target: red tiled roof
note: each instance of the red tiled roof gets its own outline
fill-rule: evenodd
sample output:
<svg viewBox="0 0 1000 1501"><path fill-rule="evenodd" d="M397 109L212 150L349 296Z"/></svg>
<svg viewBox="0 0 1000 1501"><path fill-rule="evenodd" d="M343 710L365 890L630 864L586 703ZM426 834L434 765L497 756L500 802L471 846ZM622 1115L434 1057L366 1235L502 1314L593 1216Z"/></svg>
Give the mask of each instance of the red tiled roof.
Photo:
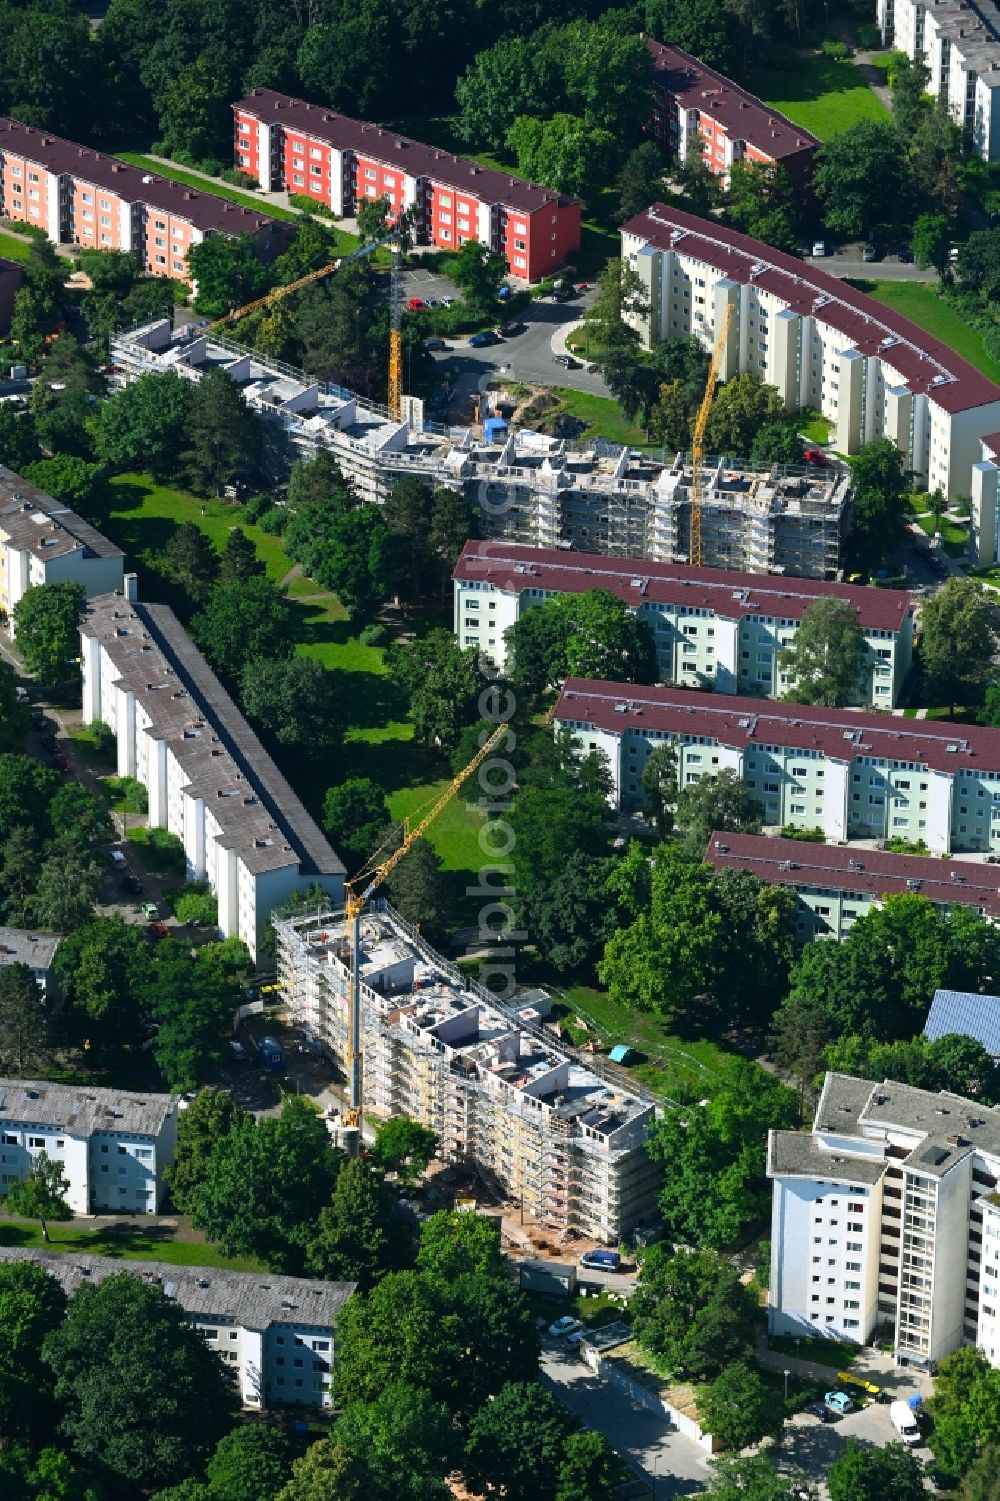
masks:
<svg viewBox="0 0 1000 1501"><path fill-rule="evenodd" d="M734 748L776 744L795 749L818 750L832 760L849 761L860 754L912 762L943 772L968 770L1000 771L1000 730L928 720L910 720L869 711L827 708L687 690L669 685L645 686L571 678L566 680L555 710L554 718L581 720L610 733L621 734L630 729L651 729L684 735L702 735Z"/></svg>
<svg viewBox="0 0 1000 1501"><path fill-rule="evenodd" d="M817 138L681 48L646 38L652 59L654 86L673 96L684 109L695 109L723 125L730 139L745 141L775 160L819 146Z"/></svg>
<svg viewBox="0 0 1000 1501"><path fill-rule="evenodd" d="M818 267L719 224L659 203L623 224L622 230L662 250L681 247L684 253L709 264L742 286L752 283L772 293L799 316L814 316L848 336L859 353L880 358L914 394L925 394L944 411L954 413L1000 401L1000 388L943 343L888 307L868 297Z"/></svg>
<svg viewBox="0 0 1000 1501"><path fill-rule="evenodd" d="M983 436L980 440L986 450L995 458L1000 457L1000 431Z"/></svg>
<svg viewBox="0 0 1000 1501"><path fill-rule="evenodd" d="M118 159L29 126L10 118L0 117L0 157L6 150L23 157L58 175L69 175L96 188L109 190L128 203L142 203L187 220L200 230L236 235L243 233L257 234L277 228L277 221L266 215L142 170Z"/></svg>
<svg viewBox="0 0 1000 1501"><path fill-rule="evenodd" d="M704 859L716 869L748 870L764 881L794 887L809 886L881 896L918 890L920 895L935 903L969 905L983 909L989 917L1000 920L1000 870L979 862L899 855L880 851L747 834L716 832L711 836Z"/></svg>
<svg viewBox="0 0 1000 1501"><path fill-rule="evenodd" d="M233 109L271 124L282 124L341 150L347 149L395 168L411 176L423 176L459 191L468 191L481 200L529 213L547 206L567 206L578 204L580 200L410 139L395 131L348 117L321 106L260 87L235 103Z"/></svg>
<svg viewBox="0 0 1000 1501"><path fill-rule="evenodd" d="M453 572L452 579L485 581L504 591L517 593L536 586L562 593L581 593L591 589L605 588L636 607L644 601L707 608L723 618L738 620L754 612L798 620L811 603L826 597L842 598L855 607L861 624L871 629L900 630L913 601L907 592L789 577L758 575L728 570L534 548L501 540L467 542Z"/></svg>

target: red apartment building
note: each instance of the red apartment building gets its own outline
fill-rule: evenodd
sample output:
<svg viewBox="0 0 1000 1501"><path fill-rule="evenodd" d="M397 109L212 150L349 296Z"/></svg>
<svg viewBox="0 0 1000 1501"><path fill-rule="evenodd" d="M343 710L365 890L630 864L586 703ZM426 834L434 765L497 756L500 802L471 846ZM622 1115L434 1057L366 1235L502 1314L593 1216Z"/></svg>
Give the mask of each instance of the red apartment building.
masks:
<svg viewBox="0 0 1000 1501"><path fill-rule="evenodd" d="M340 216L353 217L360 199L386 196L394 213L412 208L418 241L443 249L458 249L469 240L477 240L505 256L512 276L530 282L539 280L566 262L580 249L581 201L420 143L394 132L267 89L258 89L235 104L235 162L269 190L285 189L315 198Z"/></svg>
<svg viewBox="0 0 1000 1501"><path fill-rule="evenodd" d="M271 259L285 247L289 236L288 226L269 217L149 173L120 160L0 116L0 214L43 228L52 241L89 248L137 252L147 273L188 281L186 255L189 248L212 234L249 235L258 243L263 258Z"/></svg>
<svg viewBox="0 0 1000 1501"><path fill-rule="evenodd" d="M739 161L781 165L804 196L811 191L814 153L820 143L815 137L679 47L662 44L647 38L653 65L653 110L648 128L651 135L672 154L684 160L698 139L706 164L715 175L726 178L733 164Z"/></svg>

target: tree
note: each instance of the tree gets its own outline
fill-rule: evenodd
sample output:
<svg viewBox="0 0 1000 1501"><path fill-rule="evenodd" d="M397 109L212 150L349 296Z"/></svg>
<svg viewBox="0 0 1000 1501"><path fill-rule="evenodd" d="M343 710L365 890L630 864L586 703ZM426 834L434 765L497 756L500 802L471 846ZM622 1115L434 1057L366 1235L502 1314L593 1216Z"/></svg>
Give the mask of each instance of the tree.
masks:
<svg viewBox="0 0 1000 1501"><path fill-rule="evenodd" d="M258 558L255 545L240 527L233 527L229 532L219 563L219 581L225 585L244 582L255 577L263 576L266 571L266 564Z"/></svg>
<svg viewBox="0 0 1000 1501"><path fill-rule="evenodd" d="M993 1105L1000 1097L1000 1066L975 1039L959 1034L949 1034L931 1041L921 1035L907 1041L880 1042L869 1035L848 1035L835 1038L825 1048L826 1065L833 1071L867 1077L889 1078L922 1089L934 1091L945 1090Z"/></svg>
<svg viewBox="0 0 1000 1501"><path fill-rule="evenodd" d="M262 262L255 242L248 234L232 237L213 235L190 247L187 253L187 263L191 278L197 288L194 302L195 310L209 318L217 318L256 299L267 292L271 279L269 271Z"/></svg>
<svg viewBox="0 0 1000 1501"><path fill-rule="evenodd" d="M71 1186L59 1162L49 1160L45 1151L39 1151L33 1160L29 1176L10 1185L5 1201L8 1212L28 1218L38 1218L45 1243L49 1241L47 1221L51 1219L64 1220L71 1218L71 1211L65 1197Z"/></svg>
<svg viewBox="0 0 1000 1501"><path fill-rule="evenodd" d="M505 258L477 240L467 240L459 251L450 273L452 281L461 290L464 303L472 315L484 315L496 306L498 289L506 278L507 266Z"/></svg>
<svg viewBox="0 0 1000 1501"><path fill-rule="evenodd" d="M333 1496L339 1501L372 1501L371 1483L363 1457L326 1438L311 1444L304 1454L292 1464L292 1477L277 1497L277 1501L328 1501Z"/></svg>
<svg viewBox="0 0 1000 1501"><path fill-rule="evenodd" d="M196 58L164 81L155 98L160 134L167 154L189 156L199 161L225 156L231 145L231 127L229 105L231 94L225 75L208 56Z"/></svg>
<svg viewBox="0 0 1000 1501"><path fill-rule="evenodd" d="M57 842L69 849L81 845L94 845L112 836L113 826L105 805L78 783L66 782L55 794L49 803L48 816Z"/></svg>
<svg viewBox="0 0 1000 1501"><path fill-rule="evenodd" d="M922 1463L900 1443L893 1442L881 1448L863 1447L853 1440L848 1440L846 1450L830 1467L827 1483L831 1501L923 1501L925 1490Z"/></svg>
<svg viewBox="0 0 1000 1501"><path fill-rule="evenodd" d="M505 633L514 683L535 696L573 676L620 682L656 682L658 675L656 648L650 626L609 590L593 589L581 594L556 595L525 611Z"/></svg>
<svg viewBox="0 0 1000 1501"><path fill-rule="evenodd" d="M91 423L95 398L104 394L104 383L97 369L95 354L67 334L61 334L50 345L30 397L30 408L41 444L50 453L65 453L88 459L92 457Z"/></svg>
<svg viewBox="0 0 1000 1501"><path fill-rule="evenodd" d="M518 115L541 116L550 108L559 88L557 58L528 38L509 35L479 54L456 84L455 95L459 107L458 130L463 140L475 146L497 151L503 149L509 131Z"/></svg>
<svg viewBox="0 0 1000 1501"><path fill-rule="evenodd" d="M862 120L824 143L817 154L815 188L823 204L826 225L832 233L856 238L882 228L892 229L903 222L908 208L911 190L905 142L896 125L872 120Z"/></svg>
<svg viewBox="0 0 1000 1501"><path fill-rule="evenodd" d="M210 1158L216 1143L227 1137L237 1123L245 1120L245 1114L228 1092L215 1087L204 1087L186 1109L179 1114L176 1150L173 1163L166 1169L165 1176L175 1208L182 1214L192 1214L196 1203L198 1192L208 1176Z"/></svg>
<svg viewBox="0 0 1000 1501"><path fill-rule="evenodd" d="M29 1078L43 1072L50 1059L50 1007L29 966L21 962L0 967L0 1071L14 1077Z"/></svg>
<svg viewBox="0 0 1000 1501"><path fill-rule="evenodd" d="M911 245L916 264L922 268L933 267L941 276L947 267L951 232L948 218L939 214L921 214L914 220L911 241Z"/></svg>
<svg viewBox="0 0 1000 1501"><path fill-rule="evenodd" d="M790 701L831 707L842 706L857 698L867 657L867 644L859 622L857 609L846 600L825 597L815 601L806 608L790 646L779 653L779 667L789 676L790 684L786 697Z"/></svg>
<svg viewBox="0 0 1000 1501"><path fill-rule="evenodd" d="M599 18L594 21L576 18L561 28L553 42L559 53L567 106L581 116L591 126L618 133L626 141L635 138L645 123L648 111L647 97L652 85L652 69L649 49L644 39L631 34L631 27L618 26L615 18Z"/></svg>
<svg viewBox="0 0 1000 1501"><path fill-rule="evenodd" d="M495 1219L478 1214L443 1210L428 1217L421 1226L417 1265L419 1270L447 1285L460 1276L472 1275L500 1279L506 1275L508 1263L501 1249L499 1225Z"/></svg>
<svg viewBox="0 0 1000 1501"><path fill-rule="evenodd" d="M203 531L192 522L183 522L175 529L163 550L161 564L164 573L181 588L195 605L204 605L219 574L219 560L215 549Z"/></svg>
<svg viewBox="0 0 1000 1501"><path fill-rule="evenodd" d="M787 170L772 163L758 163L744 160L733 163L724 203L726 214L737 228L778 248L794 252L796 247L792 220L795 210L793 185Z"/></svg>
<svg viewBox="0 0 1000 1501"><path fill-rule="evenodd" d="M225 678L237 681L246 664L254 658L284 660L291 656L296 641L297 619L286 598L275 584L264 575L230 584L216 584L204 609L191 620L192 634L213 667Z"/></svg>
<svg viewBox="0 0 1000 1501"><path fill-rule="evenodd" d="M708 1252L676 1251L662 1241L648 1248L631 1308L636 1337L640 1345L654 1357L660 1370L692 1379L714 1379L731 1363L743 1359L752 1348L757 1310L754 1296L742 1285L737 1268Z"/></svg>
<svg viewBox="0 0 1000 1501"><path fill-rule="evenodd" d="M912 59L903 52L894 62L891 105L894 124L905 141L912 139L927 108L925 96L931 75L921 53Z"/></svg>
<svg viewBox="0 0 1000 1501"><path fill-rule="evenodd" d="M561 976L576 974L590 975L606 941L614 931L614 920L607 903L607 881L612 865L611 859L574 849L566 856L560 869L545 886L535 883L522 905L520 926L530 932L535 943L545 953L552 968Z"/></svg>
<svg viewBox="0 0 1000 1501"><path fill-rule="evenodd" d="M59 1429L80 1459L133 1485L156 1487L179 1479L199 1467L233 1419L237 1398L228 1372L175 1301L166 1297L161 1289L124 1272L95 1285L82 1285L70 1303L65 1320L44 1339L43 1359L55 1375L55 1395L63 1410Z"/></svg>
<svg viewBox="0 0 1000 1501"><path fill-rule="evenodd" d="M22 471L26 479L47 494L85 514L93 510L101 479L100 466L69 454L56 454L49 458L40 459L25 466Z"/></svg>
<svg viewBox="0 0 1000 1501"><path fill-rule="evenodd" d="M433 941L442 941L446 935L447 904L445 894L442 859L425 838L420 838L411 848L390 874L386 883L390 902L407 922L420 929Z"/></svg>
<svg viewBox="0 0 1000 1501"><path fill-rule="evenodd" d="M648 756L644 764L640 778L643 791L644 815L662 840L673 832L674 820L674 810L679 792L677 750L673 742L665 741Z"/></svg>
<svg viewBox="0 0 1000 1501"><path fill-rule="evenodd" d="M197 950L168 937L156 944L142 987L143 998L157 1029L153 1050L155 1059L170 1089L178 1093L195 1088L218 1064L222 1055L222 1036L239 1001L235 986L214 946L207 945Z"/></svg>
<svg viewBox="0 0 1000 1501"><path fill-rule="evenodd" d="M586 315L586 321L597 327L603 350L639 349L640 337L638 330L630 320L640 318L648 312L645 291L637 274L626 260L612 256L597 275L596 295Z"/></svg>
<svg viewBox="0 0 1000 1501"><path fill-rule="evenodd" d="M111 395L100 407L97 415L95 440L99 457L116 468L138 467L147 470L159 481L173 481L181 471L181 458L187 437L195 387L174 372L145 374Z"/></svg>
<svg viewBox="0 0 1000 1501"><path fill-rule="evenodd" d="M591 125L581 116L558 111L549 118L518 116L507 133L507 144L515 154L519 171L532 181L539 181L559 192L589 198L607 185L614 171L618 150L614 134L606 128Z"/></svg>
<svg viewBox="0 0 1000 1501"><path fill-rule="evenodd" d="M665 42L672 42L699 57L703 62L730 75L736 74L738 64L736 28L732 11L724 7L719 0L647 0L645 8L646 28L655 39Z"/></svg>
<svg viewBox="0 0 1000 1501"><path fill-rule="evenodd" d="M726 1448L739 1450L758 1442L766 1435L780 1432L784 1415L781 1397L763 1379L756 1369L745 1361L738 1361L722 1371L707 1389L699 1394L698 1403L699 1416L705 1429Z"/></svg>
<svg viewBox="0 0 1000 1501"><path fill-rule="evenodd" d="M890 439L884 438L866 445L849 459L854 493L852 516L851 551L861 566L871 570L885 563L900 543L904 535L905 515L904 499L908 489L908 478L901 453Z"/></svg>
<svg viewBox="0 0 1000 1501"><path fill-rule="evenodd" d="M334 1187L332 1201L321 1209L306 1248L306 1266L310 1275L330 1281L355 1281L363 1291L370 1288L387 1272L402 1263L404 1249L402 1227L395 1217L395 1198L378 1173L366 1159L354 1158L342 1164Z"/></svg>
<svg viewBox="0 0 1000 1501"><path fill-rule="evenodd" d="M53 963L65 998L62 1025L72 1039L84 1042L101 1062L116 1057L139 1041L139 1018L135 1000L147 970L150 950L140 930L117 915L93 917L62 940Z"/></svg>
<svg viewBox="0 0 1000 1501"><path fill-rule="evenodd" d="M256 1256L275 1269L298 1273L304 1264L306 1247L319 1212L330 1199L341 1164L323 1122L309 1102L297 1096L285 1098L280 1115L259 1120L238 1117L210 1155L201 1185L191 1194L193 1222L229 1256Z"/></svg>
<svg viewBox="0 0 1000 1501"><path fill-rule="evenodd" d="M802 1494L800 1484L777 1473L769 1456L760 1454L748 1458L723 1456L710 1462L714 1476L710 1490L706 1493L707 1501L794 1501Z"/></svg>
<svg viewBox="0 0 1000 1501"><path fill-rule="evenodd" d="M713 401L706 433L707 448L714 453L748 458L755 438L762 427L779 419L784 415L784 404L777 388L765 384L751 372L745 372L720 386Z"/></svg>
<svg viewBox="0 0 1000 1501"><path fill-rule="evenodd" d="M392 207L390 199L385 195L372 199L364 199L359 202L357 212L357 231L361 245L384 238Z"/></svg>
<svg viewBox="0 0 1000 1501"><path fill-rule="evenodd" d="M749 455L751 464L757 468L766 468L775 463L783 465L801 465L804 457L804 445L793 416L765 422L758 430L752 441Z"/></svg>
<svg viewBox="0 0 1000 1501"><path fill-rule="evenodd" d="M536 1382L508 1383L471 1419L464 1472L476 1491L490 1495L502 1494L510 1501L536 1501L540 1497L554 1497L565 1452L565 1445L576 1421L554 1394Z"/></svg>
<svg viewBox="0 0 1000 1501"><path fill-rule="evenodd" d="M20 410L14 402L5 402L0 405L0 463L18 473L23 473L28 466L42 458L34 423L30 412Z"/></svg>
<svg viewBox="0 0 1000 1501"><path fill-rule="evenodd" d="M463 731L480 718L478 706L482 684L476 650L459 648L450 630L434 629L410 645L391 645L386 652L386 661L392 681L408 695L416 739L436 745L447 751L456 745Z"/></svg>
<svg viewBox="0 0 1000 1501"><path fill-rule="evenodd" d="M218 495L226 485L255 474L262 443L261 419L245 402L240 388L223 369L210 369L196 383L190 405L186 435L188 443L183 455L183 469L195 493ZM220 235L202 242L198 249L223 241Z"/></svg>
<svg viewBox="0 0 1000 1501"><path fill-rule="evenodd" d="M60 848L54 843L41 864L30 908L34 924L50 930L71 933L90 918L102 884L102 869L88 854Z"/></svg>
<svg viewBox="0 0 1000 1501"><path fill-rule="evenodd" d="M921 612L922 656L925 691L931 702L947 702L953 715L957 703L976 703L995 674L994 657L1000 644L1000 634L994 621L991 599L981 585L968 578L950 577L938 592L924 602Z"/></svg>
<svg viewBox="0 0 1000 1501"><path fill-rule="evenodd" d="M61 582L29 588L14 607L13 613L19 649L29 671L46 684L58 684L76 673L80 649L79 620L85 598L83 585L72 582Z"/></svg>
<svg viewBox="0 0 1000 1501"><path fill-rule="evenodd" d="M265 1423L252 1426L238 1427L221 1437L206 1468L211 1501L272 1501L290 1476L294 1451L289 1437L277 1426Z"/></svg>
<svg viewBox="0 0 1000 1501"><path fill-rule="evenodd" d="M7 1438L14 1436L39 1438L50 1434L54 1426L52 1372L43 1362L41 1354L44 1337L61 1324L66 1312L67 1299L59 1283L41 1267L24 1262L0 1265L0 1427Z"/></svg>
<svg viewBox="0 0 1000 1501"><path fill-rule="evenodd" d="M603 1434L595 1431L570 1433L565 1440L555 1494L555 1501L611 1501L616 1478L615 1456Z"/></svg>
<svg viewBox="0 0 1000 1501"><path fill-rule="evenodd" d="M694 857L704 854L712 831L758 833L763 823L764 807L732 769L723 769L681 789L677 798L676 821L685 832L685 849Z"/></svg>
<svg viewBox="0 0 1000 1501"><path fill-rule="evenodd" d="M384 792L376 782L366 777L353 777L340 784L328 788L323 803L323 827L349 869L360 868L378 846L380 836L390 819Z"/></svg>
<svg viewBox="0 0 1000 1501"><path fill-rule="evenodd" d="M623 222L641 213L658 199L662 197L665 168L660 148L654 141L646 141L631 151L620 172L616 184L618 195L618 216Z"/></svg>
<svg viewBox="0 0 1000 1501"><path fill-rule="evenodd" d="M246 662L240 680L240 698L244 710L252 722L280 746L294 747L305 759L325 763L342 742L341 703L333 675L316 659L295 656L281 661L258 657Z"/></svg>
<svg viewBox="0 0 1000 1501"><path fill-rule="evenodd" d="M386 1172L394 1172L401 1185L412 1188L426 1170L437 1150L438 1138L435 1132L406 1115L398 1115L391 1118L380 1126L372 1150L372 1159Z"/></svg>
<svg viewBox="0 0 1000 1501"><path fill-rule="evenodd" d="M348 1452L366 1475L366 1496L378 1501L446 1501L449 1493L441 1478L455 1468L459 1457L459 1442L447 1407L429 1394L397 1380L371 1402L353 1404L338 1418L330 1442Z"/></svg>

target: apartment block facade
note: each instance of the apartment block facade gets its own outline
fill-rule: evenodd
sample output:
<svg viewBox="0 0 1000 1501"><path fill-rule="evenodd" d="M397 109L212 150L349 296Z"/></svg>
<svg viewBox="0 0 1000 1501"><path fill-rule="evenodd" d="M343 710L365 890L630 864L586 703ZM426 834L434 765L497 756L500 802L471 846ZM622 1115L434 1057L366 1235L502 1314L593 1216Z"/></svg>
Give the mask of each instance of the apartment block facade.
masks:
<svg viewBox="0 0 1000 1501"><path fill-rule="evenodd" d="M69 1185L65 1200L75 1214L86 1215L126 1212L130 1214L158 1213L166 1196L164 1169L172 1162L176 1143L178 1097L17 1079L0 1079L0 1194L13 1183L28 1177L39 1153L60 1164Z"/></svg>
<svg viewBox="0 0 1000 1501"><path fill-rule="evenodd" d="M412 213L417 241L455 251L475 240L504 255L512 276L526 282L537 281L560 267L580 249L581 201L415 141L395 132L268 89L256 89L235 104L235 162L269 190L284 189L311 197L340 216L353 217L364 199L387 198L394 217L404 210Z"/></svg>
<svg viewBox="0 0 1000 1501"><path fill-rule="evenodd" d="M959 125L976 153L987 162L1000 158L1000 12L993 0L876 0L876 17L885 46L905 52L912 61L919 57L929 69L927 92L946 103L950 117Z"/></svg>
<svg viewBox="0 0 1000 1501"><path fill-rule="evenodd" d="M250 236L264 260L273 259L286 246L291 228L269 216L149 173L120 160L5 117L0 117L0 215L43 229L53 243L136 253L146 273L183 281L191 280L186 258L189 249L211 235Z"/></svg>
<svg viewBox="0 0 1000 1501"><path fill-rule="evenodd" d="M697 154L712 173L727 182L734 163L780 167L787 173L800 198L807 199L811 194L814 158L819 142L814 136L678 46L647 39L653 66L653 108L648 127L651 137L682 162Z"/></svg>
<svg viewBox="0 0 1000 1501"><path fill-rule="evenodd" d="M473 1165L499 1192L555 1233L613 1245L656 1212L657 1173L644 1145L654 1122L654 1106L614 1076L602 1077L554 1043L542 1022L549 998L537 994L501 1004L490 991L463 976L382 901L371 904L362 921L363 1074L365 1110L383 1118L405 1113L437 1132L442 1160ZM346 1057L350 946L343 911L332 910L276 919L279 978L285 1003L296 1021L341 1067Z"/></svg>
<svg viewBox="0 0 1000 1501"><path fill-rule="evenodd" d="M345 868L168 607L140 604L134 599L134 576L129 575L128 592L104 595L90 602L80 623L84 722L105 721L116 735L118 773L141 780L149 795L149 826L166 828L183 842L189 879L207 881L218 902L219 926L224 937L240 937L255 958L272 909L302 888L319 885L334 899L342 899Z"/></svg>
<svg viewBox="0 0 1000 1501"><path fill-rule="evenodd" d="M318 1281L295 1277L94 1256L68 1255L24 1249L0 1248L0 1264L27 1263L39 1267L57 1280L70 1300L84 1286L97 1286L108 1277L126 1274L162 1291L163 1296L176 1302L233 1379L244 1408L254 1410L291 1406L330 1408L337 1316L356 1288L356 1283Z"/></svg>
<svg viewBox="0 0 1000 1501"><path fill-rule="evenodd" d="M854 454L871 441L889 437L901 451L905 464L929 490L940 488L948 497L970 493L974 466L982 460L982 437L1000 429L1000 388L946 346L906 319L815 266L712 222L657 203L622 226L622 256L641 278L648 310L633 320L649 347L670 336L694 337L712 349L730 307L734 312L723 350L721 379L749 371L777 388L787 409L816 408L833 423L832 445L840 454Z"/></svg>
<svg viewBox="0 0 1000 1501"><path fill-rule="evenodd" d="M882 1083L827 1073L810 1134L773 1130L768 1143L768 1175L773 1182L772 1253L768 1317L771 1334L867 1340L878 1325L892 1325L897 1363L927 1368L963 1344L976 1344L994 1365L1000 1364L1000 1194L1000 1111L946 1092L935 1093L888 1081Z"/></svg>
<svg viewBox="0 0 1000 1501"><path fill-rule="evenodd" d="M88 598L122 587L124 572L124 554L88 522L20 476L0 464L0 617L13 634L13 610L30 588L67 581L82 585Z"/></svg>
<svg viewBox="0 0 1000 1501"><path fill-rule="evenodd" d="M712 834L703 859L716 870L747 870L762 880L794 891L797 901L797 938L802 943L818 938L843 939L861 916L882 905L890 895L918 894L944 911L956 906L969 907L995 924L1000 924L1000 888L991 866L968 860L945 860L765 836L724 832Z"/></svg>
<svg viewBox="0 0 1000 1501"><path fill-rule="evenodd" d="M820 598L840 599L854 608L868 648L856 700L876 709L894 707L912 663L912 602L908 593L808 580L760 577L733 571L531 548L495 541L469 541L453 571L455 636L461 647L475 647L500 667L507 663L506 633L528 609L558 595L609 590L649 627L655 640L660 680L723 693L779 697L789 690L789 678L780 661L781 651L793 644L804 612Z"/></svg>
<svg viewBox="0 0 1000 1501"><path fill-rule="evenodd" d="M583 753L597 751L607 758L613 782L612 801L621 808L642 807L641 772L647 756L665 741L677 747L679 784L683 788L724 769L732 770L764 806L766 824L820 829L828 842L893 837L925 842L932 854L1000 852L1000 731L936 721L907 721L862 710L833 709L741 697L725 699L676 687L646 687L567 678L554 711L554 725L570 730Z"/></svg>

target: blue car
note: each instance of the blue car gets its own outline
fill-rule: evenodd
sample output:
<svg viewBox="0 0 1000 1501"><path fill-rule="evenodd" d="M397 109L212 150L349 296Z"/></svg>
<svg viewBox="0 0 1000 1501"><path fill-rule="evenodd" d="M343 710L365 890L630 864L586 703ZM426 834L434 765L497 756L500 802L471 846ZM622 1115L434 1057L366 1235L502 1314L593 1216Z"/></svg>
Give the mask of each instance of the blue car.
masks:
<svg viewBox="0 0 1000 1501"><path fill-rule="evenodd" d="M478 348L489 347L501 342L493 332L482 332L472 336L468 341L468 346L472 348Z"/></svg>

